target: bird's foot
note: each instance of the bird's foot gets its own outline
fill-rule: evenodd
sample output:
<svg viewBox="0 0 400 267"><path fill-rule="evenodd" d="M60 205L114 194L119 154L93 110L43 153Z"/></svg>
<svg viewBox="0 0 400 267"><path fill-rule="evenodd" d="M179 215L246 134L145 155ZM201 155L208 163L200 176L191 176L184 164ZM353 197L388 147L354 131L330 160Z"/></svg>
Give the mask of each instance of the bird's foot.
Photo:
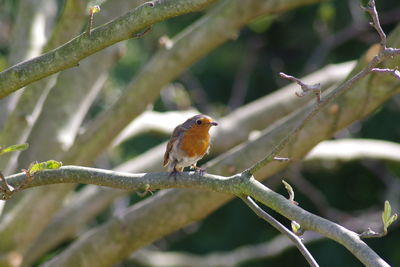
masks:
<svg viewBox="0 0 400 267"><path fill-rule="evenodd" d="M200 175L201 176L203 176L205 173L205 169L195 166L191 166L194 170L194 171Z"/></svg>

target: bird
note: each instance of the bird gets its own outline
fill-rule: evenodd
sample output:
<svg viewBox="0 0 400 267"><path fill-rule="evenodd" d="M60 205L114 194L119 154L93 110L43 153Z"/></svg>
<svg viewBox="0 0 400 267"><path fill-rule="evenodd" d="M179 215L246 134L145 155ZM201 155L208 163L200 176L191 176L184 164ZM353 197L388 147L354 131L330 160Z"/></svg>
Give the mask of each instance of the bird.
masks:
<svg viewBox="0 0 400 267"><path fill-rule="evenodd" d="M210 139L209 130L212 126L216 126L219 124L210 117L202 114L198 114L188 119L183 123L177 126L176 126L166 147L163 165L168 167L171 176L183 171L185 167L190 166L202 174L204 170L196 166L197 162L202 159L204 155L208 153L210 146Z"/></svg>

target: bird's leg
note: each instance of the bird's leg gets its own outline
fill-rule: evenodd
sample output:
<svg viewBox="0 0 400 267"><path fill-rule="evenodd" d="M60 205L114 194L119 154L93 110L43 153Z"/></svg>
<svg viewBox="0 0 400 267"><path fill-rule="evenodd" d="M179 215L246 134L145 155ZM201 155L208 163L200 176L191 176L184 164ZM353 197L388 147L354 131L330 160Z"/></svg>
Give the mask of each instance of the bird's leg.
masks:
<svg viewBox="0 0 400 267"><path fill-rule="evenodd" d="M169 177L173 176L174 177L174 181L176 181L176 178L178 174L179 176L182 170L183 172L183 168L177 168L176 163L173 166L173 170L170 172Z"/></svg>
<svg viewBox="0 0 400 267"><path fill-rule="evenodd" d="M191 165L191 168L195 170L194 171L200 174L201 176L204 175L205 171L205 169L201 168L196 166L197 163L195 163Z"/></svg>
<svg viewBox="0 0 400 267"><path fill-rule="evenodd" d="M169 177L173 176L174 178L175 183L176 181L177 175L178 175L181 173L174 168L172 172L170 172Z"/></svg>

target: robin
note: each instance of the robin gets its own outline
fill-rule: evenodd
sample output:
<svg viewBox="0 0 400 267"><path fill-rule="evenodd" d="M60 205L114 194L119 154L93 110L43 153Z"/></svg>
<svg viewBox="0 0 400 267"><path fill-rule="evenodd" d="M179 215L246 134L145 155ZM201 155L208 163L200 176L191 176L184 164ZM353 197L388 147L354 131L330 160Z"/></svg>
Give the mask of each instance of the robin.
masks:
<svg viewBox="0 0 400 267"><path fill-rule="evenodd" d="M175 128L167 145L165 154L164 155L164 167L168 165L168 170L173 174L183 171L184 168L190 166L197 171L204 172L201 168L196 167L196 163L208 152L210 145L210 140L209 129L213 126L219 125L213 119L204 115L200 114L187 119L184 123L179 125Z"/></svg>

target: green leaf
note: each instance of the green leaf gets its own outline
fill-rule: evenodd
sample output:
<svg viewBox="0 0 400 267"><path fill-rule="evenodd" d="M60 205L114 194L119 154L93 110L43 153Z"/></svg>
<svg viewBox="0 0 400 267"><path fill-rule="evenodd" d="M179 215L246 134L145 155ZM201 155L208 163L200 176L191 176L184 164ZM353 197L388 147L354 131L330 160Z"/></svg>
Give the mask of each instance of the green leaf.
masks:
<svg viewBox="0 0 400 267"><path fill-rule="evenodd" d="M0 155L4 154L9 152L18 151L26 150L29 146L26 142L25 144L19 144L13 145L3 148L0 149Z"/></svg>
<svg viewBox="0 0 400 267"><path fill-rule="evenodd" d="M382 217L382 218L384 222L389 220L389 219L391 215L391 206L389 202L389 201L386 200L384 204L384 211Z"/></svg>
<svg viewBox="0 0 400 267"><path fill-rule="evenodd" d="M49 161L38 163L33 164L29 169L29 173L32 174L37 173L35 172L51 169L57 169L61 167L62 166L62 162L60 162L53 160L49 160Z"/></svg>
<svg viewBox="0 0 400 267"><path fill-rule="evenodd" d="M395 221L397 220L398 216L397 214L393 214L388 221L388 227Z"/></svg>
<svg viewBox="0 0 400 267"><path fill-rule="evenodd" d="M292 231L296 234L298 233L301 227L300 224L295 221L291 221L291 225Z"/></svg>
<svg viewBox="0 0 400 267"><path fill-rule="evenodd" d="M100 12L100 7L99 5L95 5L91 7L90 6L89 11L92 15L93 14Z"/></svg>
<svg viewBox="0 0 400 267"><path fill-rule="evenodd" d="M392 211L390 203L386 199L384 206L384 210L382 214L382 219L384 227L384 231L387 232L387 228L395 221L396 221L398 216L397 214L393 214L392 216Z"/></svg>
<svg viewBox="0 0 400 267"><path fill-rule="evenodd" d="M50 160L45 162L46 164L46 169L57 169L61 167L62 167L62 162L57 161L53 160Z"/></svg>

